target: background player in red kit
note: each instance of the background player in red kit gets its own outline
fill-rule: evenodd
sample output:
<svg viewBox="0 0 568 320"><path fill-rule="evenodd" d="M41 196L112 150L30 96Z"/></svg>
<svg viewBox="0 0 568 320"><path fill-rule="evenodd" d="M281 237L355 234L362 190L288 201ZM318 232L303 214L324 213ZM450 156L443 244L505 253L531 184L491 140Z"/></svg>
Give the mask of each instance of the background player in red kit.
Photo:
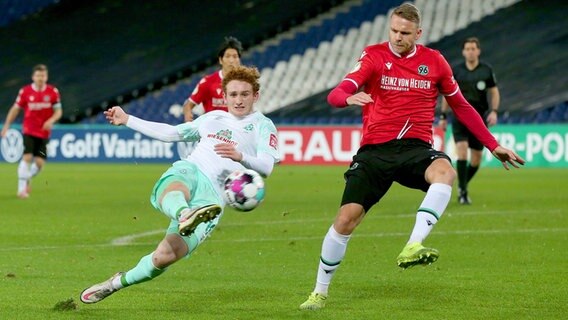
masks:
<svg viewBox="0 0 568 320"><path fill-rule="evenodd" d="M44 165L47 157L47 146L53 125L62 117L62 110L59 92L57 88L51 85L47 84L48 76L48 68L44 65L40 64L35 66L32 73L32 79L33 83L23 87L19 92L16 101L7 114L6 120L1 132L1 137L5 136L11 124L16 118L22 109L24 112L22 127L24 142L24 152L23 157L18 167L18 195L21 199L29 197L31 178L38 174Z"/></svg>
<svg viewBox="0 0 568 320"><path fill-rule="evenodd" d="M190 96L184 104L183 108L185 122L193 121L193 115L192 110L197 104L202 104L205 113L215 110L219 110L228 111L223 95L222 83L223 75L228 73L233 67L240 66L240 59L243 49L240 41L233 37L227 37L221 47L218 53L218 60L222 70L217 71L202 78Z"/></svg>
<svg viewBox="0 0 568 320"><path fill-rule="evenodd" d="M439 52L415 43L422 34L418 9L412 4L405 3L394 9L390 19L389 41L367 47L354 68L346 77L328 96L328 102L335 107L357 105L363 107L363 135L360 147L345 175L346 183L340 208L334 223L330 228L323 241L315 289L299 308L303 309L316 310L324 307L330 282L335 271L343 259L350 236L372 206L380 200L395 181L404 186L425 191L426 195L417 211L415 226L408 242L396 260L399 267L406 268L420 264L430 264L438 258L438 250L421 245L443 213L450 199L452 187L456 174L447 155L432 148L432 126L438 93L443 94L457 117L503 164L507 170L510 165L517 167L525 161L514 152L500 146L487 129L479 115L463 97L452 75L451 68Z"/></svg>

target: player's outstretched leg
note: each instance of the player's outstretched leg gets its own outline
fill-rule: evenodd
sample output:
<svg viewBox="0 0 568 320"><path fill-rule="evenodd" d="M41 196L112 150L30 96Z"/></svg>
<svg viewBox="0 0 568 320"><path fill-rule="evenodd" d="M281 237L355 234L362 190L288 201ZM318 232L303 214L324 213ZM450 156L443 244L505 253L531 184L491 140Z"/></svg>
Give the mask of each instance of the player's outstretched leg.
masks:
<svg viewBox="0 0 568 320"><path fill-rule="evenodd" d="M438 259L439 255L439 251L433 248L428 248L417 242L407 244L397 258L397 265L404 269L417 265L428 265L434 262Z"/></svg>
<svg viewBox="0 0 568 320"><path fill-rule="evenodd" d="M86 289L82 292L80 296L80 300L84 303L89 304L96 303L104 299L120 289L112 283L120 280L120 279L124 273L120 272L114 275L109 279L103 282L94 285Z"/></svg>
<svg viewBox="0 0 568 320"><path fill-rule="evenodd" d="M302 310L317 310L321 309L325 306L325 302L327 298L327 296L319 293L312 292L304 303L301 304L299 308Z"/></svg>
<svg viewBox="0 0 568 320"><path fill-rule="evenodd" d="M221 213L222 209L218 204L212 204L208 205L194 209L184 209L180 214L179 221L179 231L180 235L185 236L190 236L194 232L198 225L204 222L208 222L214 219Z"/></svg>

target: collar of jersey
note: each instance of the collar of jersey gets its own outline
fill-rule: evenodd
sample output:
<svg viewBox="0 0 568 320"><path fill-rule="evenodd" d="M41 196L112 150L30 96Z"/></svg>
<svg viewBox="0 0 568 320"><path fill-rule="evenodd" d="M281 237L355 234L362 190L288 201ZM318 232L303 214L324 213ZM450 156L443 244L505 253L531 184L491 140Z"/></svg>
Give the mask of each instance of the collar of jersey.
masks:
<svg viewBox="0 0 568 320"><path fill-rule="evenodd" d="M410 53L405 56L404 57L399 54L398 53L394 51L390 42L388 42L388 46L390 51L396 56L400 58L410 58L414 56L416 54L417 50L417 45L415 44L414 48Z"/></svg>

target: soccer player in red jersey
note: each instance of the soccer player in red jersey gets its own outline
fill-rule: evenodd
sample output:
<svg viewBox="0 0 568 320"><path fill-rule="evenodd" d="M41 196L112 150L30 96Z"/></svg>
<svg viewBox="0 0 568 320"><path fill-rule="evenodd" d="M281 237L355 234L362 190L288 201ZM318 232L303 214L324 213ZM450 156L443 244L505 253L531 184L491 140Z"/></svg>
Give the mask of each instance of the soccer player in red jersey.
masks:
<svg viewBox="0 0 568 320"><path fill-rule="evenodd" d="M227 37L221 47L218 53L218 60L222 70L217 71L202 78L183 106L184 118L186 122L193 121L193 115L192 110L197 104L202 104L205 113L215 110L219 110L228 111L223 95L222 83L223 75L228 73L233 67L240 66L240 60L243 49L240 41L233 37Z"/></svg>
<svg viewBox="0 0 568 320"><path fill-rule="evenodd" d="M29 197L31 179L40 172L44 165L47 157L47 146L53 125L62 117L62 110L59 92L57 88L51 85L47 84L48 78L48 70L45 65L40 64L33 67L32 78L32 83L20 89L16 101L9 111L0 135L5 136L11 124L16 118L22 109L24 112L22 127L24 143L24 152L23 157L18 166L18 197L25 198Z"/></svg>
<svg viewBox="0 0 568 320"><path fill-rule="evenodd" d="M413 4L405 3L393 10L390 19L389 42L367 46L353 69L328 96L328 101L333 107L362 106L363 130L361 146L345 174L346 183L340 208L334 223L329 229L323 241L315 289L299 308L313 310L324 308L327 297L328 288L334 273L345 255L347 244L353 232L370 208L380 200L394 182L410 188L423 190L427 193L417 210L415 226L406 245L397 258L398 267L405 268L422 264L427 265L437 260L439 254L436 249L424 247L422 243L441 217L450 199L452 187L456 174L447 155L434 149L432 145L432 126L438 94L443 94L456 116L503 164L506 169L524 164L524 160L513 151L500 146L485 126L479 115L463 97L447 62L438 51L416 44L422 33L419 11Z"/></svg>

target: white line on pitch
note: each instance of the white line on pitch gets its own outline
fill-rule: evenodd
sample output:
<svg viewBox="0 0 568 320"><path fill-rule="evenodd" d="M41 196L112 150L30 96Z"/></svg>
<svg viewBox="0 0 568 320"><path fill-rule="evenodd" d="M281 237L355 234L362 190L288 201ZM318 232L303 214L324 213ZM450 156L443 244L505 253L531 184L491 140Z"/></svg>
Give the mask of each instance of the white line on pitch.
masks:
<svg viewBox="0 0 568 320"><path fill-rule="evenodd" d="M478 234L501 234L524 233L545 233L568 232L568 228L537 228L533 229L501 229L479 230L465 230L441 231L434 233L437 235L455 235ZM254 238L232 239L210 239L209 242L276 242L291 241L314 240L321 240L324 235L318 235L314 236L285 237L273 238ZM26 247L0 248L0 252L27 250L47 250L71 248L83 248L106 247L116 246L116 244L110 243L106 244L74 245L52 246L36 246ZM408 232L394 232L390 233L358 233L354 234L354 238L367 238L390 237L407 236ZM156 245L158 242L146 242L142 243L130 243L121 245L140 246ZM145 232L146 236L158 233L157 231ZM161 230L159 233L165 232Z"/></svg>
<svg viewBox="0 0 568 320"><path fill-rule="evenodd" d="M289 220L277 220L263 221L237 222L227 223L222 225L223 228L237 227L245 225L263 225L286 224L298 224L312 222L327 222L332 223L333 218L328 217L324 218L299 219ZM137 234L133 234L113 239L111 242L112 245L127 245L134 242L136 239L159 234L165 234L165 230L161 229ZM481 215L514 214L513 213L533 214L538 212L535 210L516 211L474 211L470 212L454 213L450 211L445 214L446 217L451 217L455 214L459 214L460 216ZM417 214L403 214L384 216L378 214L372 215L372 214L365 218L365 220L387 219L410 218L414 218ZM554 210L546 212L550 213L557 213L561 211Z"/></svg>

